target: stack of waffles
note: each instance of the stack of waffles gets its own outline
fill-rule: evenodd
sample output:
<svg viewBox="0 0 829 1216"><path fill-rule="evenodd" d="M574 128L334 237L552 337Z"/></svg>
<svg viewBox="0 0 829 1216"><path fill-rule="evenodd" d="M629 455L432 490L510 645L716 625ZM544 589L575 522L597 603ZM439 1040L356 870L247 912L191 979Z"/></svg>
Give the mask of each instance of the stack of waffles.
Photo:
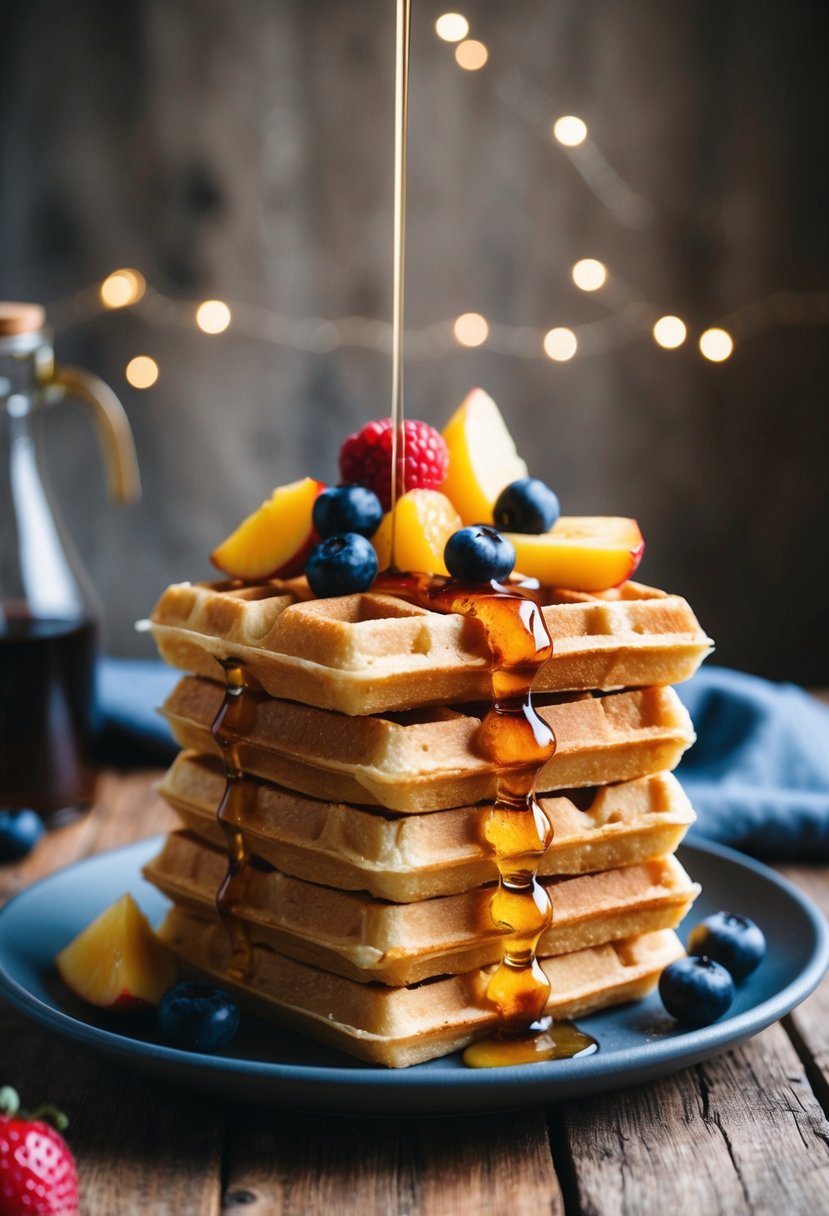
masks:
<svg viewBox="0 0 829 1216"><path fill-rule="evenodd" d="M490 910L498 871L483 829L496 787L493 765L475 749L475 736L491 692L492 660L485 637L470 618L435 612L378 590L330 599L313 599L304 581L173 585L164 593L151 618L161 656L185 674L162 708L182 749L160 788L183 822L145 872L173 902L161 933L191 971L212 976L273 1019L370 1061L399 1068L451 1052L494 1030L499 1015L487 993L488 978L502 956L502 937ZM663 967L683 953L674 931L699 891L673 855L695 814L671 771L695 737L688 716L671 685L692 675L711 645L684 599L630 582L605 593L542 590L543 614L554 643L553 656L535 678L534 706L556 734L556 752L539 773L537 788L554 833L538 874L552 900L553 918L536 951L551 984L549 1013L565 1018L641 997L653 987ZM227 781L227 733L217 728L234 697L233 766ZM233 830L216 819L231 784L235 804ZM227 884L229 837L236 840L235 861L236 881ZM244 964L238 961L239 930L246 944Z"/></svg>

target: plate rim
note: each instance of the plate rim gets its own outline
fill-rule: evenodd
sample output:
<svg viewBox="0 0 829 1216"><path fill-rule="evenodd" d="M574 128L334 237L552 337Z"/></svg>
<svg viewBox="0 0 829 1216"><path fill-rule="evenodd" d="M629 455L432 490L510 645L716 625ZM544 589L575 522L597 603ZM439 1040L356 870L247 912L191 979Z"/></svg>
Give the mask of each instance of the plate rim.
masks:
<svg viewBox="0 0 829 1216"><path fill-rule="evenodd" d="M642 1043L625 1051L625 1065L619 1064L619 1051L562 1061L480 1070L454 1068L440 1072L438 1060L429 1068L391 1069L361 1061L351 1068L239 1058L231 1055L198 1054L93 1025L43 1000L11 975L0 953L0 994L22 1013L60 1035L134 1065L145 1061L186 1072L293 1086L301 1084L338 1092L431 1094L445 1086L475 1091L484 1090L495 1099L519 1086L528 1100L544 1098L538 1091L551 1091L546 1099L554 1102L558 1090L568 1090L568 1096L584 1082L592 1093L612 1088L607 1082L619 1076L619 1087L680 1069L735 1046L778 1020L812 993L829 968L829 923L811 898L764 863L697 835L678 849L681 854L702 853L729 863L776 887L798 910L811 927L814 942L806 965L791 981L756 1005L714 1024L657 1039L643 1038ZM68 863L17 893L0 909L0 948L9 909L14 909L60 877L107 859L147 853L159 847L164 836L153 836Z"/></svg>

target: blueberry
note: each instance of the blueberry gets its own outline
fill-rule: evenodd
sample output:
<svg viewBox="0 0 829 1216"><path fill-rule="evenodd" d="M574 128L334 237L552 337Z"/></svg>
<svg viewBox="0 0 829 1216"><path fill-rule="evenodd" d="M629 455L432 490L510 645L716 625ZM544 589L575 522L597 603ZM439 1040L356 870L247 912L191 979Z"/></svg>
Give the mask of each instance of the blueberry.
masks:
<svg viewBox="0 0 829 1216"><path fill-rule="evenodd" d="M766 942L763 933L753 921L742 916L720 911L704 920L693 929L689 937L688 952L694 955L704 955L716 961L728 970L736 981L743 980L757 968L765 956Z"/></svg>
<svg viewBox="0 0 829 1216"><path fill-rule="evenodd" d="M517 480L502 490L494 506L493 516L496 527L504 531L531 534L541 534L550 530L560 515L559 501L555 493L541 480L527 477Z"/></svg>
<svg viewBox="0 0 829 1216"><path fill-rule="evenodd" d="M378 567L377 556L369 540L359 534L352 532L333 536L325 539L312 550L307 559L306 572L309 584L315 595L322 598L344 595L367 590L375 579Z"/></svg>
<svg viewBox="0 0 829 1216"><path fill-rule="evenodd" d="M486 525L475 525L458 530L449 538L444 551L444 560L451 575L462 580L473 582L501 581L509 575L515 563L516 557L513 545L493 528Z"/></svg>
<svg viewBox="0 0 829 1216"><path fill-rule="evenodd" d="M735 987L730 973L718 963L705 957L690 956L679 960L664 968L659 981L659 994L666 1009L677 1021L692 1027L700 1027L712 1023L725 1013L734 999Z"/></svg>
<svg viewBox="0 0 829 1216"><path fill-rule="evenodd" d="M193 1051L210 1052L220 1050L232 1040L238 1028L240 1018L239 1007L224 989L201 983L181 982L167 990L158 1006L158 1022L162 1037L172 1045Z"/></svg>
<svg viewBox="0 0 829 1216"><path fill-rule="evenodd" d="M376 531L383 517L383 509L378 496L371 490L359 484L328 488L316 498L313 508L313 521L315 529L322 539L343 533L357 533L368 538Z"/></svg>
<svg viewBox="0 0 829 1216"><path fill-rule="evenodd" d="M45 826L41 818L35 811L28 809L0 809L0 862L9 862L23 858L33 849L45 831Z"/></svg>

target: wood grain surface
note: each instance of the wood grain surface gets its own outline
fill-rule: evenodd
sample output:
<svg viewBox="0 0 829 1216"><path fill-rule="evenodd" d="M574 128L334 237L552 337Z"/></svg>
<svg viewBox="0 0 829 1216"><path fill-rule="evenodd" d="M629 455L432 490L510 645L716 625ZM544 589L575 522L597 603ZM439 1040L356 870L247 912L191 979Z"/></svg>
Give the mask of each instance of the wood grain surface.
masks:
<svg viewBox="0 0 829 1216"><path fill-rule="evenodd" d="M0 1081L16 1086L30 1106L49 1100L70 1114L69 1140L79 1165L84 1216L339 1216L465 1216L469 1213L566 1216L816 1216L825 1211L829 1186L827 1016L829 985L825 985L790 1017L734 1051L651 1084L549 1108L442 1119L338 1117L240 1106L170 1088L110 1064L30 1024L0 1002ZM88 814L52 833L18 866L0 868L1 899L63 864L168 829L173 816L152 790L154 774L103 774L96 803ZM785 873L827 910L829 903L829 870L790 866Z"/></svg>

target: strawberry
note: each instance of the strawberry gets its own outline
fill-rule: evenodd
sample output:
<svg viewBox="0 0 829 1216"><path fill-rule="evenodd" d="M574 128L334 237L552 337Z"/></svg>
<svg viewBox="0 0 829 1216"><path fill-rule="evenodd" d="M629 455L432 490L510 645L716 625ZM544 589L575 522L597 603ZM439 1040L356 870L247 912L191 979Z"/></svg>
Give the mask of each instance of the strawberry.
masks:
<svg viewBox="0 0 829 1216"><path fill-rule="evenodd" d="M66 1117L46 1106L31 1116L19 1112L19 1097L13 1088L5 1086L0 1089L0 1216L79 1216L78 1176L74 1158L57 1129L36 1117L41 1113L50 1115L61 1129L66 1126Z"/></svg>
<svg viewBox="0 0 829 1216"><path fill-rule="evenodd" d="M393 433L391 418L372 421L344 441L340 454L340 472L344 484L358 484L374 491L387 512L391 505L391 454ZM446 477L449 455L446 442L438 431L422 421L406 421L404 425L405 447L404 459L398 461L398 495L413 489L439 489Z"/></svg>

